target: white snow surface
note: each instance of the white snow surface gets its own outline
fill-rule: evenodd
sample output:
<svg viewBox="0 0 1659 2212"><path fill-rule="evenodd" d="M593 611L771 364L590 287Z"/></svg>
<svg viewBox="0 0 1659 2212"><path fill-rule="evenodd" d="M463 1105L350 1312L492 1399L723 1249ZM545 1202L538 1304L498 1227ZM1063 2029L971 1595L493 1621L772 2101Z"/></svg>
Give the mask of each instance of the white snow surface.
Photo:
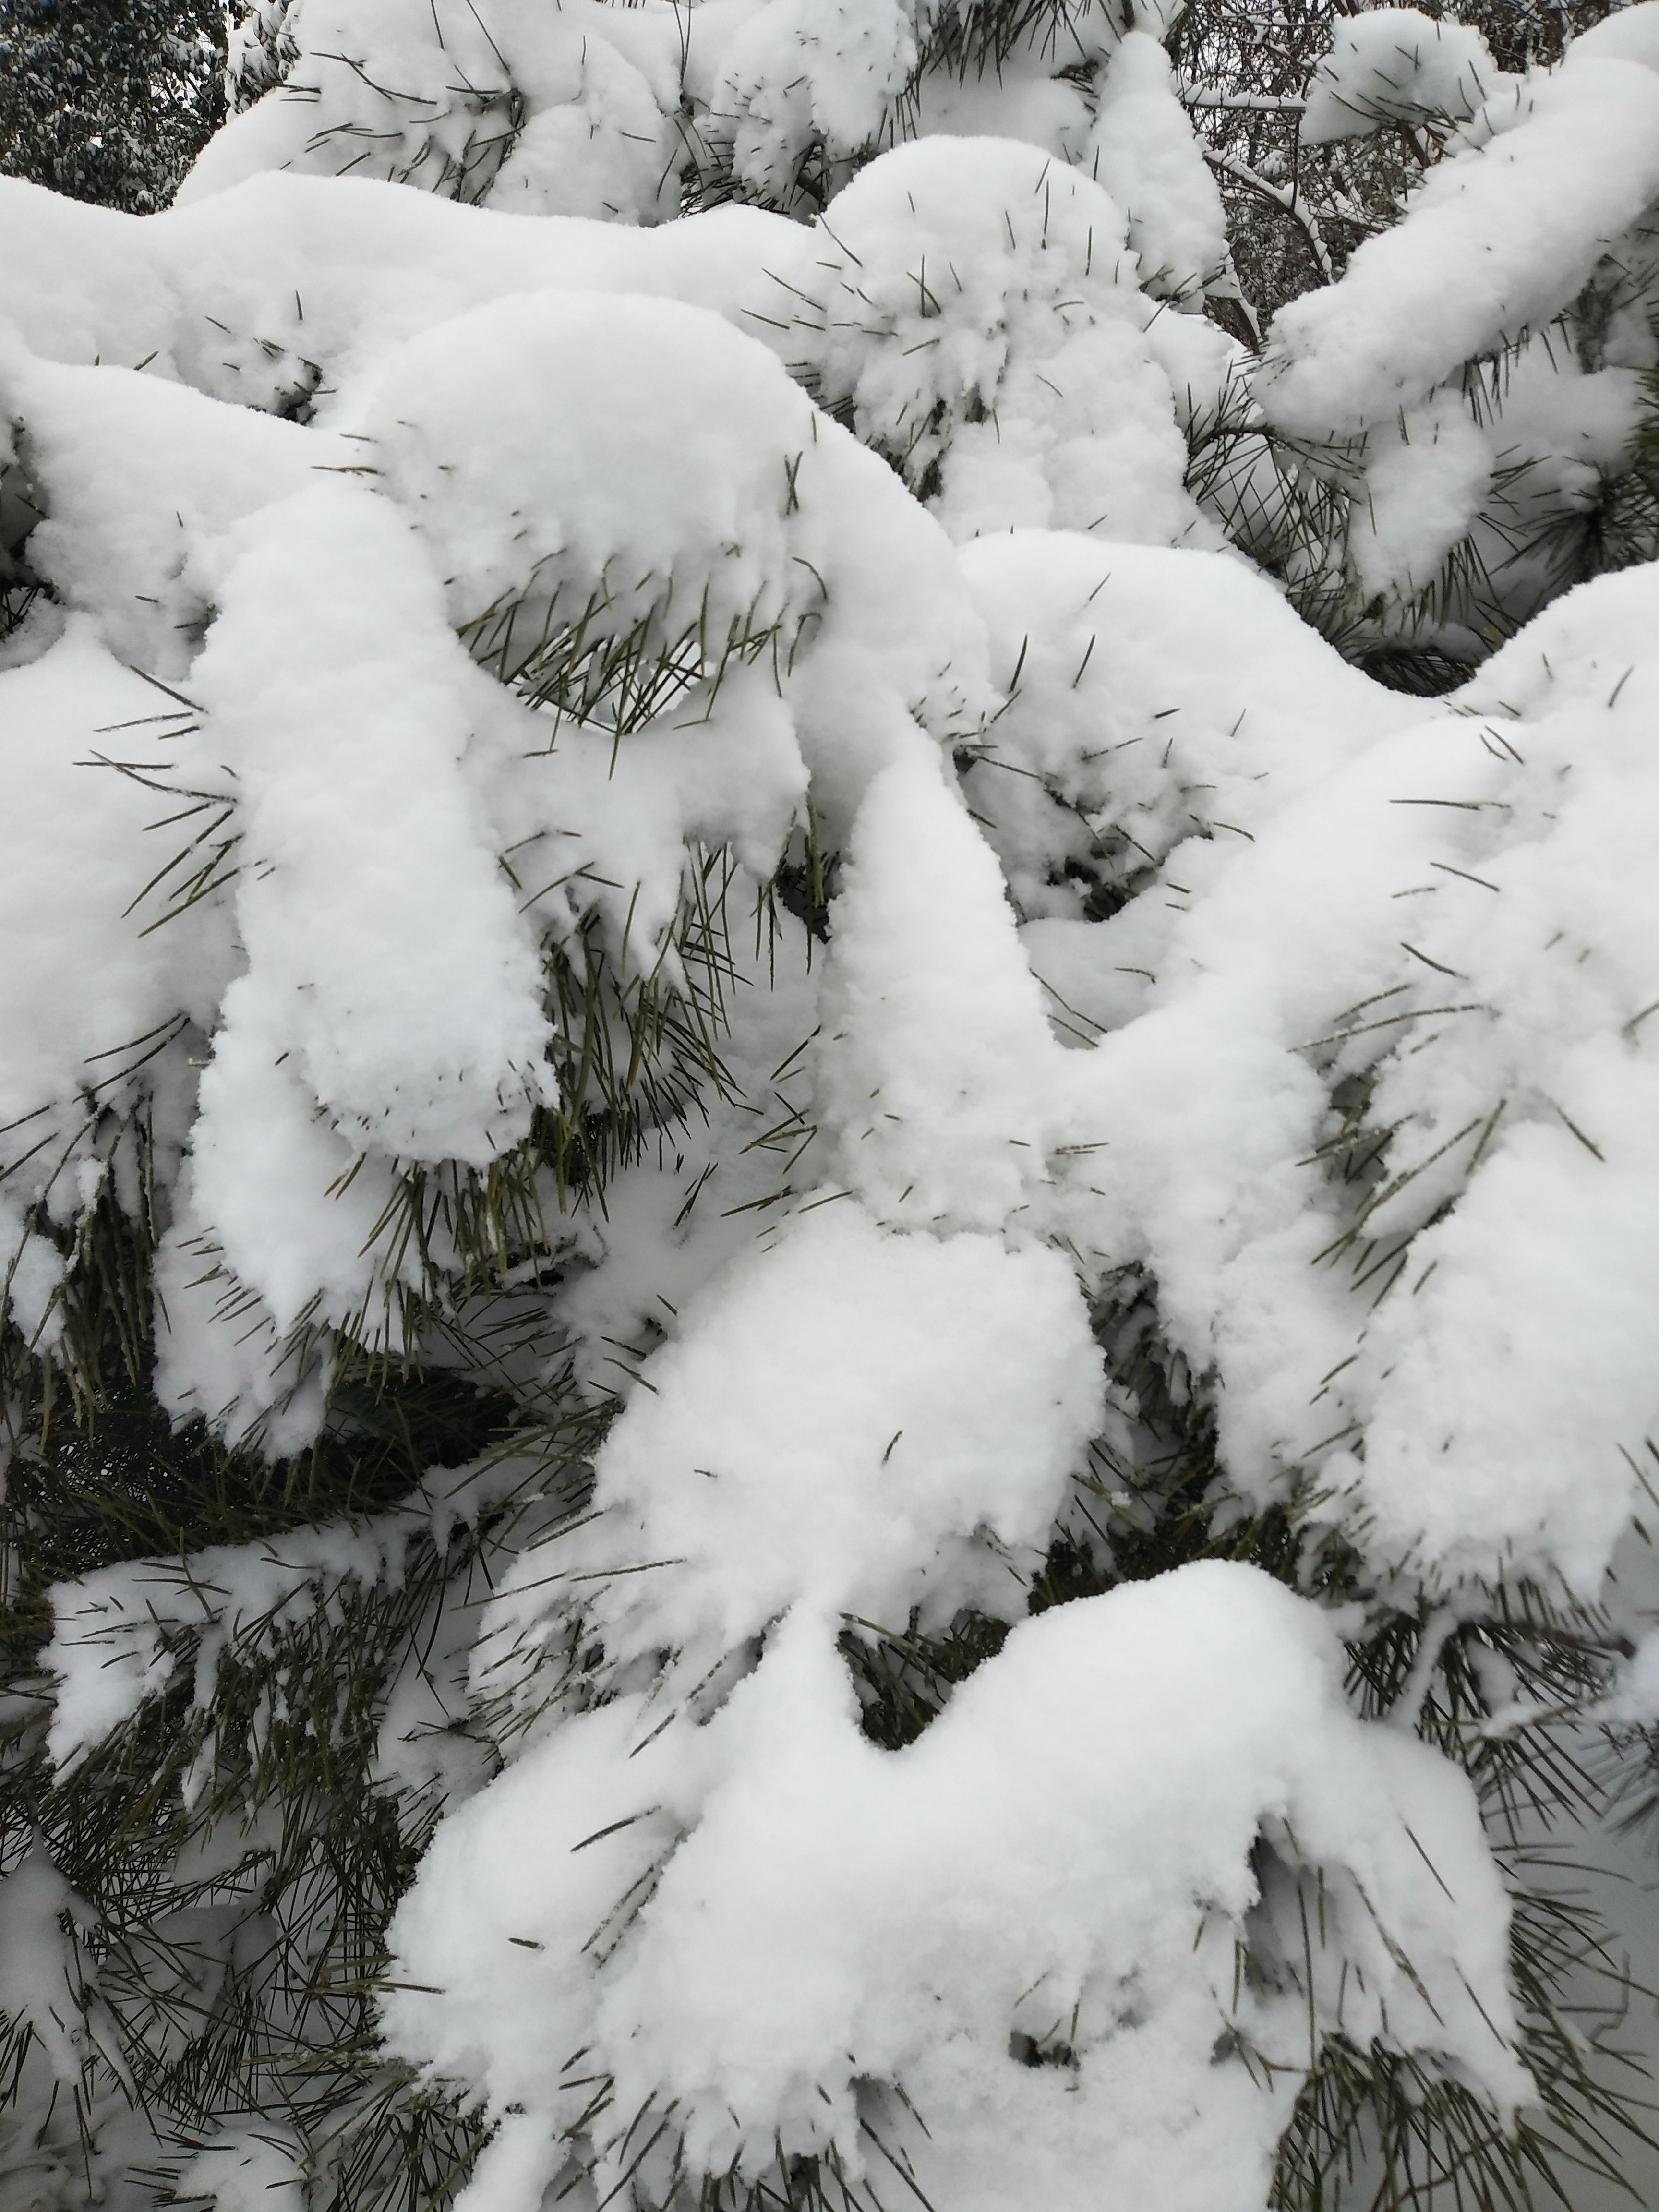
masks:
<svg viewBox="0 0 1659 2212"><path fill-rule="evenodd" d="M296 54L286 82L226 126L198 160L180 195L190 204L269 170L367 175L509 212L654 224L677 215L682 170L731 177L749 194L782 208L799 203L798 172L813 156L843 175L853 156L892 136L975 135L994 112L994 134L1026 137L1068 159L1082 154L1091 112L1085 94L1061 71L1091 68L1115 42L1125 11L1095 2L1063 24L1028 26L988 89L971 73L935 67L901 107L935 9L908 0L706 0L690 6L655 0L622 9L582 0L550 13L530 0L508 0L485 18L453 4L388 11L382 0L295 0L283 22Z"/></svg>
<svg viewBox="0 0 1659 2212"><path fill-rule="evenodd" d="M91 1918L83 1902L77 1898L37 1836L30 1838L21 1856L0 1875L0 2014L11 2028L27 2027L58 2086L76 2082L88 2056L76 1992L83 1972L70 1929Z"/></svg>
<svg viewBox="0 0 1659 2212"><path fill-rule="evenodd" d="M1659 70L1659 9L1651 0L1634 0L1636 3L1616 10L1573 39L1567 58L1577 64L1588 60L1626 59L1637 62L1652 70Z"/></svg>
<svg viewBox="0 0 1659 2212"><path fill-rule="evenodd" d="M302 2212L305 2200L304 2148L296 2139L277 2130L262 2117L253 2116L246 2130L222 2135L198 2148L184 2162L172 2187L178 2202L210 2201L219 2212Z"/></svg>
<svg viewBox="0 0 1659 2212"><path fill-rule="evenodd" d="M1263 399L1273 421L1294 435L1353 434L1414 405L1464 362L1551 320L1659 196L1659 81L1636 60L1573 56L1565 67L1534 82L1522 117L1498 137L1449 156L1431 170L1401 222L1362 244L1340 283L1290 302L1273 320L1272 376L1264 386Z"/></svg>
<svg viewBox="0 0 1659 2212"><path fill-rule="evenodd" d="M172 1559L141 1559L96 1571L53 1592L53 1632L41 1663L57 1686L47 1747L55 1765L67 1774L172 1681L187 1655L197 1710L209 1707L221 1662L270 1655L283 1636L318 1617L336 1622L356 1589L402 1586L412 1547L424 1539L441 1553L457 1525L473 1522L522 1479L516 1462L497 1460L460 1469L435 1468L404 1504L382 1515L309 1526L255 1545L222 1545ZM382 1730L381 1764L395 1778L426 1778L419 1755L400 1747L399 1727L422 1703L420 1686L438 1699L444 1657L434 1627L431 1650L405 1668L409 1680L399 1686Z"/></svg>
<svg viewBox="0 0 1659 2212"><path fill-rule="evenodd" d="M1656 359L1647 302L1655 276L1650 240L1659 191L1659 112L1650 0L1571 43L1561 64L1514 77L1498 71L1474 30L1403 9L1376 9L1342 19L1311 86L1302 133L1314 143L1392 123L1432 125L1425 141L1443 144L1395 223L1361 243L1338 283L1291 301L1274 318L1254 391L1275 429L1313 446L1352 501L1339 557L1352 599L1408 636L1443 618L1484 628L1483 604L1523 619L1561 587L1550 549L1580 529L1628 465L1644 404L1639 377Z"/></svg>
<svg viewBox="0 0 1659 2212"><path fill-rule="evenodd" d="M1656 578L1650 567L1585 586L1557 604L1451 703L1425 720L1397 696L1383 702L1371 735L1275 802L1269 766L1261 813L1177 845L1121 912L1103 924L1039 922L1030 943L1041 969L1055 933L1071 966L1050 988L1107 1031L1092 1050L1067 1054L1075 1115L1047 1213L1103 1274L1132 1263L1157 1279L1161 1311L1195 1370L1218 1375L1223 1444L1233 1477L1265 1498L1294 1467L1321 1468L1371 1553L1437 1586L1510 1571L1559 1575L1585 1593L1598 1586L1635 1492L1621 1444L1656 1419L1650 1377L1633 1344L1656 1291L1645 1252L1656 1187L1635 1132L1651 1110L1648 886L1627 854L1648 833L1642 729ZM1364 1126L1378 1132L1376 1179L1357 1192L1328 1170ZM1338 1081L1364 1079L1365 1121L1345 1124L1330 1096ZM1551 1350L1570 1325L1586 1365L1571 1373ZM1185 724L1177 689L1154 727ZM1162 558L1118 550L1111 568Z"/></svg>
<svg viewBox="0 0 1659 2212"><path fill-rule="evenodd" d="M105 778L120 802L223 833L210 868L164 879L200 893L167 919L167 964L131 929L107 971L131 1026L81 1001L71 1052L53 993L29 1016L17 1075L20 1127L64 1097L83 1064L165 1030L216 1032L166 1248L161 1387L170 1407L292 1448L317 1420L321 1375L307 1333L331 1324L397 1349L418 1261L398 1229L399 1162L487 1168L556 1097L538 950L597 915L615 955L647 974L667 958L689 838L722 847L763 880L817 769L820 813L832 831L918 714L942 736L984 713L983 641L940 536L874 459L817 413L772 358L708 310L665 300L564 291L497 302L387 349L335 409L340 429L303 428L147 375L18 358L11 375L42 501L41 568L125 656L141 655L190 689L159 694L152 716L88 708L85 734L141 721L149 748ZM524 706L468 658L454 625L492 653L507 613L530 642L644 633L684 668L619 757L616 714L641 706L596 699L590 725ZM47 1327L54 1255L12 1233L19 1311ZM62 1193L85 1133L35 1146L35 1190ZM6 680L22 707L62 657L88 651L77 632ZM171 455L202 484L186 508L164 493ZM374 249L384 200L343 185ZM678 428L697 421L703 473L688 476ZM204 966L191 935L216 916L222 951ZM112 922L145 888L138 860ZM157 970L140 992L133 961Z"/></svg>
<svg viewBox="0 0 1659 2212"><path fill-rule="evenodd" d="M1100 1362L1068 1264L1042 1245L1009 1251L999 1237L896 1235L880 1230L854 1200L813 1200L769 1247L731 1263L696 1295L601 1450L592 1515L576 1536L526 1555L482 1623L474 1675L482 1687L531 1663L556 1598L572 1597L616 1668L670 1644L678 1677L693 1683L793 1607L831 1627L843 1615L884 1622L915 1608L942 1627L965 1605L1014 1619L1101 1413Z"/></svg>
<svg viewBox="0 0 1659 2212"><path fill-rule="evenodd" d="M1140 543L1212 542L1183 485L1187 449L1176 423L1176 389L1215 389L1224 374L1226 343L1210 325L1164 333L1172 319L1141 290L1124 207L1085 175L1016 141L927 138L897 149L857 176L781 270L765 314L784 323L786 357L813 365L827 400L850 401L859 435L890 456L957 539L1019 526L1070 527ZM1120 168L1127 185L1145 175L1167 208L1158 164L1157 100L1175 98L1156 78L1139 88L1127 46ZM1203 211L1156 241L1159 255L1205 258Z"/></svg>
<svg viewBox="0 0 1659 2212"><path fill-rule="evenodd" d="M1260 2205L1286 2099L1213 2048L1230 2027L1282 2063L1308 2036L1306 1999L1235 1995L1233 1931L1289 1900L1263 1898L1249 1854L1264 1820L1285 1851L1323 1871L1329 1921L1364 1951L1363 1982L1319 1968L1315 2004L1352 2033L1425 2041L1505 2103L1527 2089L1509 2049L1502 1962L1506 1912L1467 1784L1428 1750L1349 1715L1340 1692L1340 1646L1316 1613L1253 1569L1209 1565L1025 1621L917 1744L893 1754L860 1736L851 1687L811 1608L793 1610L757 1665L702 1729L626 1694L562 1725L445 1825L393 1927L399 1979L434 1985L389 1995L385 2014L398 2047L486 2089L493 2112L513 2114L472 2200L495 2212L532 2212L570 2153L563 2130L593 2138L601 2189L638 2153L637 2112L666 2122L659 2163L758 2171L774 2152L836 2154L853 2174L882 2167L870 2140L902 2139L903 2112L873 2085L899 2081L937 2143L949 2200L988 2211L1030 2185L1026 2161L1039 2142L1045 2203L1152 2203L1223 2212ZM1058 2081L1009 2055L1011 2032L1075 2054ZM615 2105L586 2120L593 2071L614 2076ZM1425 1883L1417 1839L1445 1884Z"/></svg>
<svg viewBox="0 0 1659 2212"><path fill-rule="evenodd" d="M1142 29L1125 33L1105 70L1092 137L1091 173L1121 207L1127 216L1129 242L1139 258L1144 283L1165 296L1193 304L1224 276L1227 261L1226 229L1220 194L1176 94L1170 63L1158 39Z"/></svg>
<svg viewBox="0 0 1659 2212"><path fill-rule="evenodd" d="M660 3L625 9L577 0L550 13L528 0L505 0L484 18L461 6L389 9L374 0L305 0L286 11L283 30L298 51L287 83L229 122L208 147L180 190L181 203L197 202L266 171L286 169L332 177L349 170L474 203L489 195L507 212L653 221L674 211L682 11Z"/></svg>
<svg viewBox="0 0 1659 2212"><path fill-rule="evenodd" d="M1380 7L1335 20L1330 50L1314 70L1299 134L1310 145L1371 133L1390 123L1468 119L1497 88L1500 73L1484 38L1473 26L1432 18L1414 9Z"/></svg>

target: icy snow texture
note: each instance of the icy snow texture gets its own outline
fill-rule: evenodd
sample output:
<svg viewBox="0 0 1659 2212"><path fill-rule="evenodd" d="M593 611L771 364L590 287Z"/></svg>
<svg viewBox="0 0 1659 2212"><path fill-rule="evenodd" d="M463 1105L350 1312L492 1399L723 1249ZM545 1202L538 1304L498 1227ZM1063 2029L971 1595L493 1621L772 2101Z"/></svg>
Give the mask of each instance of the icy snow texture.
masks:
<svg viewBox="0 0 1659 2212"><path fill-rule="evenodd" d="M1181 550L1097 546L1076 535L1029 532L983 540L963 550L963 568L992 638L992 670L1009 702L974 747L964 788L1005 869L1022 916L1075 919L1082 944L1105 940L1079 918L1092 874L1131 883L1197 831L1245 844L1263 822L1362 741L1419 717L1419 708L1374 685L1344 663L1243 563ZM1114 920L1113 939L1170 926L1139 901Z"/></svg>
<svg viewBox="0 0 1659 2212"><path fill-rule="evenodd" d="M26 2025L44 2052L54 2080L59 2086L76 2082L88 2057L77 1993L84 1971L64 1922L82 1922L89 1916L36 1837L14 1866L0 1875L0 2016L13 2028Z"/></svg>
<svg viewBox="0 0 1659 2212"><path fill-rule="evenodd" d="M580 220L524 221L364 179L264 174L149 220L79 207L19 179L0 179L6 314L35 354L58 362L146 363L149 380L178 380L235 405L290 414L330 397L358 371L381 367L389 348L470 308L514 293L575 289L640 292L722 307L736 316L762 285L757 265L796 237L796 226L751 209L732 208L653 231Z"/></svg>
<svg viewBox="0 0 1659 2212"><path fill-rule="evenodd" d="M210 2200L218 2212L303 2212L305 2199L303 2148L298 2142L280 2133L261 2118L246 2132L227 2135L204 2145L184 2163L172 2187L177 2201Z"/></svg>
<svg viewBox="0 0 1659 2212"><path fill-rule="evenodd" d="M775 631L787 658L822 589L791 558L791 466L799 507L816 472L799 477L816 429L811 404L757 349L726 339L702 317L643 299L568 295L498 301L410 343L374 382L370 406L353 412L382 479L416 514L443 578L449 617L459 628L510 605L514 626L504 648L486 627L479 642L500 667L513 669L541 638L585 620L589 636L624 637L647 619L666 647L690 629L716 670ZM698 360L713 348L726 376L719 410L696 404L708 395L670 384L676 365L700 382ZM781 839L769 820L755 849L762 867ZM689 403L702 434L689 447L682 434Z"/></svg>
<svg viewBox="0 0 1659 2212"><path fill-rule="evenodd" d="M191 673L196 693L238 780L248 853L237 904L250 972L225 1029L252 1022L293 1042L301 1076L352 1150L482 1165L526 1131L530 1105L551 1091L540 1070L547 1035L533 944L490 851L486 825L454 774L475 725L495 708L495 694L447 630L436 584L397 511L344 485L317 487L272 507L219 556L218 617Z"/></svg>
<svg viewBox="0 0 1659 2212"><path fill-rule="evenodd" d="M1624 59L1638 63L1652 70L1659 70L1659 11L1651 0L1636 0L1636 4L1615 11L1574 38L1569 53L1573 61Z"/></svg>
<svg viewBox="0 0 1659 2212"><path fill-rule="evenodd" d="M1598 1716L1614 1725L1650 1727L1659 1722L1659 1632L1649 1632L1620 1670L1615 1687Z"/></svg>
<svg viewBox="0 0 1659 2212"><path fill-rule="evenodd" d="M1407 594L1429 587L1445 557L1471 528L1489 492L1496 465L1492 441L1470 417L1460 395L1439 395L1399 415L1396 426L1378 431L1368 446L1364 504L1355 512L1350 547L1360 586L1369 596L1396 588Z"/></svg>
<svg viewBox="0 0 1659 2212"><path fill-rule="evenodd" d="M1043 1078L1054 1053L994 858L931 759L894 764L873 781L854 824L846 884L836 904L835 952L825 988L817 1096L839 1137L833 1170L881 1217L908 1224L1000 1230L1026 1200L1030 1181L1044 1177ZM890 957L895 944L908 948L902 966Z"/></svg>
<svg viewBox="0 0 1659 2212"><path fill-rule="evenodd" d="M257 1545L211 1547L179 1559L137 1560L98 1571L53 1591L53 1632L42 1663L57 1685L48 1740L49 1753L60 1771L69 1772L174 1679L181 1652L188 1652L197 1710L210 1706L220 1664L228 1656L244 1664L270 1656L281 1638L316 1617L336 1622L356 1589L401 1586L412 1548L423 1539L441 1553L454 1531L511 1492L520 1478L514 1463L495 1460L459 1470L435 1469L402 1505L376 1517L311 1526ZM443 1768L458 1746L409 1745L410 1734L447 1725L461 1710L465 1656L450 1708L443 1706L444 1640L434 1623L429 1647L405 1662L404 1681L393 1686L380 1734L380 1766L387 1778L416 1787Z"/></svg>
<svg viewBox="0 0 1659 2212"><path fill-rule="evenodd" d="M110 1567L59 1588L55 1601L54 1634L44 1658L58 1685L49 1740L50 1754L60 1770L70 1771L172 1679L176 1663L173 1648L187 1632L195 1637L197 1702L206 1703L221 1656L250 1635L304 1620L327 1595L320 1587L355 1579L369 1585L397 1575L409 1540L428 1523L416 1509L357 1528L341 1524L307 1529L258 1547L219 1547L191 1554L188 1571L165 1560Z"/></svg>
<svg viewBox="0 0 1659 2212"><path fill-rule="evenodd" d="M857 158L899 138L939 135L1014 137L1087 168L1094 75L1124 30L1131 11L1110 0L1089 0L1061 18L1036 17L999 42L993 68L962 67L957 54L926 52L940 10L928 0L647 0L623 9L581 0L551 11L531 0L504 0L486 16L445 0L430 8L388 9L384 0L297 0L285 11L282 37L293 55L286 82L228 124L198 161L180 196L189 204L270 169L374 177L517 214L580 216L649 225L677 216L683 176L795 212L822 204L812 185L844 182ZM1172 124L1202 170L1175 103L1151 129L1167 157Z"/></svg>
<svg viewBox="0 0 1659 2212"><path fill-rule="evenodd" d="M146 1063L154 1127L163 1153L176 1156L189 1126L189 1076L155 1053L186 1024L205 1030L232 959L222 915L205 902L160 933L126 918L156 865L143 841L147 823L173 808L113 762L155 762L152 723L167 699L109 655L89 619L75 617L52 650L36 662L0 674L0 770L5 793L5 866L0 869L0 931L8 945L50 948L54 958L7 961L0 970L0 1017L8 1042L0 1063L0 1110L12 1173L0 1192L0 1255L6 1297L30 1335L43 1326L62 1267L56 1249L38 1233L25 1239L25 1209L43 1195L66 1221L96 1198L105 1170L90 1158L61 1174L89 1119L82 1085L101 1103L126 1103ZM65 822L76 823L76 866L65 868L61 842Z"/></svg>
<svg viewBox="0 0 1659 2212"><path fill-rule="evenodd" d="M614 956L648 973L668 952L689 838L723 846L764 879L787 837L812 763L828 827L850 817L866 778L923 717L943 735L983 714L982 644L940 538L878 462L820 416L772 360L708 312L668 301L565 292L497 304L382 354L373 374L340 396L337 432L301 428L133 374L18 362L11 375L48 521L39 531L42 567L66 595L191 688L143 763L146 783L228 830L210 893L231 891L242 975L199 968L184 1010L217 1035L160 1272L167 1301L159 1374L167 1403L289 1448L315 1426L323 1377L307 1334L327 1325L398 1347L422 1251L397 1233L399 1162L487 1165L523 1135L537 1103L555 1103L538 952L597 911ZM516 702L470 660L452 626L489 617L489 650L508 614L532 646L574 629L678 653L690 682L618 759L615 725L570 728ZM88 1060L125 1038L77 1030L78 1051L21 1067L20 1113L52 1105ZM39 1326L55 1268L44 1246L17 1259L18 1311ZM164 496L169 454L203 481L187 511ZM137 1039L179 1009L166 966ZM211 604L212 628L192 663L169 612L199 626ZM685 420L699 423L703 472L684 471ZM526 889L498 864L505 851L544 872ZM78 404L89 416L84 450L62 428ZM43 678L27 668L7 679L22 702ZM374 239L381 203L352 193ZM95 483L117 526L96 527ZM445 1264L441 1224L424 1255Z"/></svg>
<svg viewBox="0 0 1659 2212"><path fill-rule="evenodd" d="M1104 1147L1060 1170L1066 1196L1050 1214L1103 1270L1136 1262L1157 1279L1163 1319L1195 1369L1216 1372L1223 1450L1233 1477L1265 1500L1304 1468L1338 1492L1341 1517L1374 1557L1436 1586L1511 1571L1560 1577L1586 1595L1596 1588L1632 1504L1634 1479L1620 1446L1659 1418L1650 1369L1635 1348L1659 1297L1650 1254L1659 1181L1638 1133L1654 1112L1650 878L1634 856L1650 832L1656 799L1644 751L1656 572L1646 567L1580 588L1505 649L1447 714L1419 721L1405 700L1387 700L1380 732L1279 800L1238 824L1248 840L1189 838L1121 912L1091 932L1097 1019L1121 1019L1115 969L1139 969L1137 1013L1066 1066L1076 1073L1075 1141ZM1329 1103L1337 1083L1364 1077L1370 1086L1364 1123L1381 1142L1375 1180L1353 1191L1324 1166L1358 1139Z"/></svg>

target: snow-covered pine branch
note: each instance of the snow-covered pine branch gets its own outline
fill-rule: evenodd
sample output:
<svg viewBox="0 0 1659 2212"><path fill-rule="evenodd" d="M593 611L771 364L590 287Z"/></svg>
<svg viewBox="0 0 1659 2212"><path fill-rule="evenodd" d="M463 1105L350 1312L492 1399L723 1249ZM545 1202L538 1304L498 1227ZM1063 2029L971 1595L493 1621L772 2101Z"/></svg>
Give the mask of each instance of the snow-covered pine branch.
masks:
<svg viewBox="0 0 1659 2212"><path fill-rule="evenodd" d="M1605 1723L1640 1789L1654 1710L1645 1537L1659 1289L1659 770L1652 440L1659 6L1630 8L1546 67L1500 69L1472 27L1380 10L1252 76L1239 25L1122 8L301 0L252 11L234 53L238 108L168 211L141 219L0 179L0 1273L4 1291L6 1675L0 1707L0 2204L436 2212L874 2207L914 2193L940 2212L1240 2212L1329 2203L1367 2157L1384 2203L1470 2174L1489 2199L1627 2159L1629 2094L1572 2008L1617 2011L1589 1912L1538 1873L1540 1835L1596 1813L1583 1734ZM1319 289L1251 299L1217 172L1308 228ZM1239 294L1272 316L1259 356L1220 327ZM1274 146L1326 161L1311 197Z"/></svg>

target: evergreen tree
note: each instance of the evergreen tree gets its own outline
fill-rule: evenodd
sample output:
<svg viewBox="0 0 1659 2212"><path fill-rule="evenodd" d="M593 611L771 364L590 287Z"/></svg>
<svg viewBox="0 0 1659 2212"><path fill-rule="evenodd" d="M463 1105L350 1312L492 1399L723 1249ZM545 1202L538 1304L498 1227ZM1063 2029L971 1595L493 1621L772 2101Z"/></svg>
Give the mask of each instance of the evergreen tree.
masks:
<svg viewBox="0 0 1659 2212"><path fill-rule="evenodd" d="M1565 1872L1609 1814L1650 1823L1659 1674L1648 1541L1654 1402L1656 574L1647 501L1658 281L1659 4L1553 46L1528 21L1012 7L272 0L232 42L233 117L165 214L126 222L0 183L0 2212L174 2202L239 2212L848 2210L917 2197L939 2212L1213 2212L1595 2203L1640 2175L1643 2078L1621 1938Z"/></svg>

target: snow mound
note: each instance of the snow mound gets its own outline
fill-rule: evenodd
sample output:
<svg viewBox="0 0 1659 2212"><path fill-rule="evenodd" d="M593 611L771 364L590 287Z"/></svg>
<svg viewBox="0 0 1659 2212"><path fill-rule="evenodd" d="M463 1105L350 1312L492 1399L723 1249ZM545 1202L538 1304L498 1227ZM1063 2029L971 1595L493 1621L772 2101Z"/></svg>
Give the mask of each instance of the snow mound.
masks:
<svg viewBox="0 0 1659 2212"><path fill-rule="evenodd" d="M1444 2052L1502 2106L1525 2094L1503 1989L1507 1912L1467 1783L1422 1746L1350 1717L1340 1693L1340 1649L1315 1612L1251 1568L1197 1566L1023 1623L917 1744L894 1754L866 1741L841 1662L810 1615L793 1613L754 1670L701 1729L626 1693L565 1724L445 1825L393 1926L398 1979L433 1987L390 1993L384 2014L397 2047L483 2092L503 2128L469 2200L494 2212L529 2212L573 2154L587 2158L601 2192L637 2157L647 2191L678 2166L751 2176L781 2154L827 2156L854 2179L906 2155L908 2107L941 2148L927 2180L975 2212L1024 2191L1032 2142L1042 2142L1044 2202L1062 2208L1130 2200L1225 2212L1259 2206L1290 2091L1264 2085L1261 2063L1294 2068L1315 2022ZM1240 1990L1233 1943L1246 1924L1276 1926L1287 1957L1304 1958L1297 1914L1316 1878L1326 1910L1310 1987ZM596 2107L592 2076L613 2085Z"/></svg>

